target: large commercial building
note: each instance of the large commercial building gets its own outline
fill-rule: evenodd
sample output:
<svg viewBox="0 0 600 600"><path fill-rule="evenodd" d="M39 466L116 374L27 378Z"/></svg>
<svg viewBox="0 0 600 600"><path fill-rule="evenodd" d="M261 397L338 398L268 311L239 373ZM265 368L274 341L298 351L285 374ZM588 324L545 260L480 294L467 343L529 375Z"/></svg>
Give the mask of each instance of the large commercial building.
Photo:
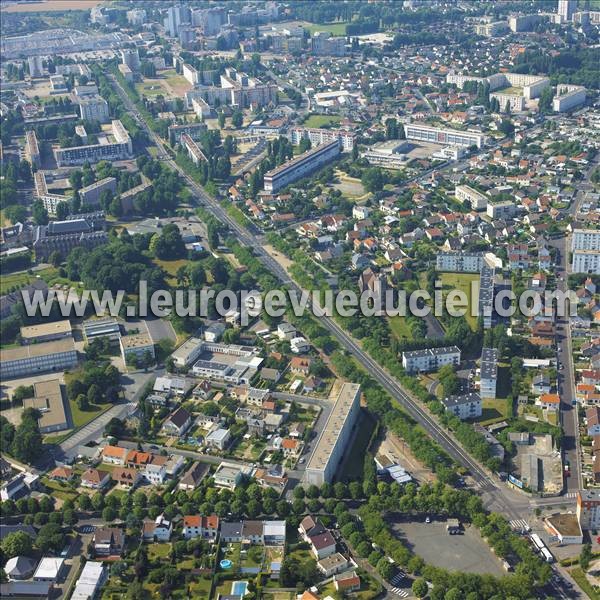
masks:
<svg viewBox="0 0 600 600"><path fill-rule="evenodd" d="M112 135L105 134L99 134L99 144L64 148L55 148L54 153L58 166L64 166L81 165L87 162L94 164L102 160L112 161L128 159L132 156L133 151L131 138L120 120L112 120Z"/></svg>
<svg viewBox="0 0 600 600"><path fill-rule="evenodd" d="M586 100L586 87L574 85L560 84L557 87L556 93L553 99L553 110L556 112L565 112L567 111L585 104Z"/></svg>
<svg viewBox="0 0 600 600"><path fill-rule="evenodd" d="M466 393L468 394L456 395L452 395L442 399L442 403L447 413L450 412L462 420L476 418L482 416L482 406L481 397L475 393Z"/></svg>
<svg viewBox="0 0 600 600"><path fill-rule="evenodd" d="M115 177L107 177L79 190L80 199L83 204L94 205L99 205L100 197L104 191L109 191L115 194L117 189L117 183Z"/></svg>
<svg viewBox="0 0 600 600"><path fill-rule="evenodd" d="M121 54L122 64L127 65L134 73L140 69L140 62L139 53L137 48L130 48L121 50Z"/></svg>
<svg viewBox="0 0 600 600"><path fill-rule="evenodd" d="M481 211L486 210L489 199L487 195L467 185L457 185L455 188L455 196L461 203L468 202L470 203L472 210Z"/></svg>
<svg viewBox="0 0 600 600"><path fill-rule="evenodd" d="M313 147L339 140L342 147L342 152L351 152L353 149L356 135L352 132L341 130L337 130L317 128L293 127L290 131L290 138L293 145L298 145L302 139L309 139Z"/></svg>
<svg viewBox="0 0 600 600"><path fill-rule="evenodd" d="M77 99L79 106L81 119L88 121L96 121L101 123L105 123L109 121L109 110L108 103L100 95L91 95L82 97Z"/></svg>
<svg viewBox="0 0 600 600"><path fill-rule="evenodd" d="M480 366L480 395L482 399L496 399L497 377L498 350L494 348L484 348L482 350Z"/></svg>
<svg viewBox="0 0 600 600"><path fill-rule="evenodd" d="M275 193L292 183L306 176L330 162L340 154L341 150L340 140L334 140L334 141L318 146L272 170L264 174L264 188L266 192Z"/></svg>
<svg viewBox="0 0 600 600"><path fill-rule="evenodd" d="M84 566L78 579L70 600L87 600L98 597L100 589L108 579L108 568L101 562L87 561Z"/></svg>
<svg viewBox="0 0 600 600"><path fill-rule="evenodd" d="M23 344L29 344L46 342L66 338L72 337L72 327L69 319L59 320L60 321L44 322L35 325L23 326L20 330L20 336Z"/></svg>
<svg viewBox="0 0 600 600"><path fill-rule="evenodd" d="M39 411L40 415L38 422L40 431L42 434L63 430L69 427L67 418L59 379L50 379L34 383L34 398L23 399L23 408L33 408Z"/></svg>
<svg viewBox="0 0 600 600"><path fill-rule="evenodd" d="M65 338L59 340L37 344L33 344L12 348L0 350L0 377L6 379L27 376L49 371L62 371L75 367L77 363L77 352L72 338Z"/></svg>
<svg viewBox="0 0 600 600"><path fill-rule="evenodd" d="M448 347L430 348L420 350L408 351L403 352L402 357L402 363L403 367L407 373L424 372L436 371L441 367L445 365L450 364L456 367L460 364L461 352L457 346L452 346Z"/></svg>
<svg viewBox="0 0 600 600"><path fill-rule="evenodd" d="M481 133L477 132L456 130L440 128L417 124L404 124L404 130L406 139L410 139L427 142L448 145L453 145L466 147L475 146L480 149L483 145L486 137Z"/></svg>
<svg viewBox="0 0 600 600"><path fill-rule="evenodd" d="M28 59L29 73L31 78L39 78L43 76L43 61L41 56L33 56Z"/></svg>
<svg viewBox="0 0 600 600"><path fill-rule="evenodd" d="M317 441L315 448L306 468L305 475L306 483L319 486L326 482L331 483L338 470L350 438L360 410L360 385L353 383L344 383L335 401L333 408Z"/></svg>

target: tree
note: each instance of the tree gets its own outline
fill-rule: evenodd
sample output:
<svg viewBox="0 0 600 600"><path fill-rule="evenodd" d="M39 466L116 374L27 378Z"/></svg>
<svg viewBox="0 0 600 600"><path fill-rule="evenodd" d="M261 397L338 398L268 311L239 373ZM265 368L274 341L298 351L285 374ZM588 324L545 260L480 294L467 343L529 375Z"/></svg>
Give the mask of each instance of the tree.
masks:
<svg viewBox="0 0 600 600"><path fill-rule="evenodd" d="M90 404L96 405L102 403L103 398L103 394L101 388L96 384L92 384L89 388L87 394L87 399Z"/></svg>
<svg viewBox="0 0 600 600"><path fill-rule="evenodd" d="M584 572L588 570L592 557L591 546L589 543L584 545L580 554L579 562L580 566Z"/></svg>
<svg viewBox="0 0 600 600"><path fill-rule="evenodd" d="M76 399L76 403L80 411L85 411L89 410L90 406L89 400L85 394L79 394Z"/></svg>
<svg viewBox="0 0 600 600"><path fill-rule="evenodd" d="M398 123L396 119L392 118L388 118L385 122L386 132L386 139L390 140L393 139L398 139L399 135L398 130Z"/></svg>
<svg viewBox="0 0 600 600"><path fill-rule="evenodd" d="M232 125L236 128L240 128L242 126L243 122L243 116L242 112L238 110L239 111L235 111L232 115L231 120Z"/></svg>
<svg viewBox="0 0 600 600"><path fill-rule="evenodd" d="M62 258L60 252L56 251L54 251L48 256L48 261L53 267L58 268L62 262Z"/></svg>
<svg viewBox="0 0 600 600"><path fill-rule="evenodd" d="M384 580L389 581L393 575L394 569L393 565L384 557L379 559L376 567L378 572Z"/></svg>
<svg viewBox="0 0 600 600"><path fill-rule="evenodd" d="M41 200L36 200L33 204L32 209L32 213L33 219L36 225L44 225L48 224L49 220L48 213Z"/></svg>
<svg viewBox="0 0 600 600"><path fill-rule="evenodd" d="M14 224L18 222L22 222L26 219L27 215L27 211L25 207L17 204L13 204L5 207L5 216Z"/></svg>
<svg viewBox="0 0 600 600"><path fill-rule="evenodd" d="M56 216L57 220L65 220L68 215L69 215L70 211L70 207L68 202L62 201L57 204L55 212L56 212Z"/></svg>
<svg viewBox="0 0 600 600"><path fill-rule="evenodd" d="M417 578L413 583L412 588L412 592L419 598L423 598L427 595L428 591L428 587L426 581L422 578Z"/></svg>
<svg viewBox="0 0 600 600"><path fill-rule="evenodd" d="M112 508L107 506L107 507L103 509L102 513L102 517L104 521L108 522L112 522L116 517L117 516L116 511Z"/></svg>
<svg viewBox="0 0 600 600"><path fill-rule="evenodd" d="M377 167L372 167L365 170L362 175L361 182L367 191L372 192L376 192L382 190L385 183L385 178L381 169Z"/></svg>
<svg viewBox="0 0 600 600"><path fill-rule="evenodd" d="M20 531L10 533L2 540L1 549L6 558L11 558L17 556L30 556L32 552L32 538L24 532Z"/></svg>
<svg viewBox="0 0 600 600"><path fill-rule="evenodd" d="M38 533L36 540L36 546L44 553L52 551L56 552L62 549L65 544L65 536L60 525L56 523L49 523L42 526Z"/></svg>
<svg viewBox="0 0 600 600"><path fill-rule="evenodd" d="M226 119L225 114L221 111L219 111L218 116L218 120L219 128L222 129L225 127L225 123Z"/></svg>

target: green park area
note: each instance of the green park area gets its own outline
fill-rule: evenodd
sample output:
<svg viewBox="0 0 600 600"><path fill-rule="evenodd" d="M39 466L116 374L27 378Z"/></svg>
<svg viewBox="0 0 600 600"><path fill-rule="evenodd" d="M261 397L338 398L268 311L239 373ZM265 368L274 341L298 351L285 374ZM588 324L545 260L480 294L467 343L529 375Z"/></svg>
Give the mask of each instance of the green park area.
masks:
<svg viewBox="0 0 600 600"><path fill-rule="evenodd" d="M338 125L342 118L338 115L330 115L310 114L303 124L305 127L316 128L321 128L327 126Z"/></svg>
<svg viewBox="0 0 600 600"><path fill-rule="evenodd" d="M334 36L342 36L346 34L346 30L347 22L338 22L322 24L315 24L306 22L301 25L312 34L321 31L326 32L330 32Z"/></svg>
<svg viewBox="0 0 600 600"><path fill-rule="evenodd" d="M477 307L479 288L479 274L473 273L442 273L440 277L442 282L444 299L451 290L460 290L467 296L467 304L465 317L469 325L474 332L477 328L477 316L472 315L472 306Z"/></svg>

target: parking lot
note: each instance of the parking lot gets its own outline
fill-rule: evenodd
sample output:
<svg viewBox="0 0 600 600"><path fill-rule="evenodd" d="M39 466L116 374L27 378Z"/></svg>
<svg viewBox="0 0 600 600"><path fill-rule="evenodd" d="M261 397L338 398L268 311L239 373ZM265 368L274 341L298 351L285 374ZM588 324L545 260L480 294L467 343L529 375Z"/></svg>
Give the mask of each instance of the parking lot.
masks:
<svg viewBox="0 0 600 600"><path fill-rule="evenodd" d="M461 535L448 535L445 521L432 521L431 523L396 520L390 523L394 534L406 544L412 552L422 557L426 563L442 568L480 574L502 575L506 574L499 559L493 554L474 526L466 527Z"/></svg>

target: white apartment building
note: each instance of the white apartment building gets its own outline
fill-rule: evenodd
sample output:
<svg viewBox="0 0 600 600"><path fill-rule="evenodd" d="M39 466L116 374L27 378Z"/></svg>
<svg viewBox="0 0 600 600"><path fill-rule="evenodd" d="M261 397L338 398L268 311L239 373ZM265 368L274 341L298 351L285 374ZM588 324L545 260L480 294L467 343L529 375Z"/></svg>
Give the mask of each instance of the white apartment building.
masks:
<svg viewBox="0 0 600 600"><path fill-rule="evenodd" d="M78 98L78 102L79 106L81 119L85 121L96 121L101 123L105 123L109 121L109 107L107 102L100 95L91 95Z"/></svg>
<svg viewBox="0 0 600 600"><path fill-rule="evenodd" d="M404 124L405 138L446 145L467 146L465 147L475 146L480 149L485 141L485 136L479 132L466 131L438 128L417 124Z"/></svg>
<svg viewBox="0 0 600 600"><path fill-rule="evenodd" d="M583 86L560 84L557 87L556 93L553 99L553 110L556 112L565 112L582 105L586 103L586 90Z"/></svg>
<svg viewBox="0 0 600 600"><path fill-rule="evenodd" d="M81 201L84 204L96 205L99 204L101 194L106 190L116 193L117 187L116 179L113 177L107 177L81 189L80 189L79 193Z"/></svg>
<svg viewBox="0 0 600 600"><path fill-rule="evenodd" d="M39 167L40 163L40 152L38 143L35 131L31 130L26 132L25 138L26 140L26 147L25 145L26 154L32 166Z"/></svg>
<svg viewBox="0 0 600 600"><path fill-rule="evenodd" d="M132 141L126 129L122 124L120 120L112 120L112 135L101 134L102 138L98 144L54 149L55 158L59 167L66 166L81 165L88 161L93 164L105 159L110 162L130 158L133 152Z"/></svg>
<svg viewBox="0 0 600 600"><path fill-rule="evenodd" d="M571 251L584 250L593 250L600 251L600 230L588 229L574 229L572 233L571 242Z"/></svg>
<svg viewBox="0 0 600 600"><path fill-rule="evenodd" d="M488 202L486 209L486 214L493 219L507 219L512 218L515 214L517 209L514 203L508 200L507 201L495 202L496 203Z"/></svg>
<svg viewBox="0 0 600 600"><path fill-rule="evenodd" d="M474 392L462 395L455 395L442 399L442 402L447 412L451 412L461 420L476 418L482 416L482 405L480 396Z"/></svg>
<svg viewBox="0 0 600 600"><path fill-rule="evenodd" d="M470 253L463 253L439 252L436 258L436 270L442 272L473 273L479 273L484 263L484 258L482 254Z"/></svg>
<svg viewBox="0 0 600 600"><path fill-rule="evenodd" d="M582 530L591 530L600 528L600 490L596 489L586 489L577 491L577 504L576 513L580 526Z"/></svg>
<svg viewBox="0 0 600 600"><path fill-rule="evenodd" d="M337 139L329 143L320 145L297 157L292 159L272 170L264 174L264 190L271 193L276 193L288 185L308 175L333 160L340 154L341 148L339 140Z"/></svg>
<svg viewBox="0 0 600 600"><path fill-rule="evenodd" d="M327 421L318 439L313 453L307 465L305 473L305 481L309 484L321 485L325 482L331 482L341 462L344 455L360 410L360 385L353 383L344 383L340 391Z"/></svg>
<svg viewBox="0 0 600 600"><path fill-rule="evenodd" d="M188 134L183 134L181 137L181 142L187 152L188 156L196 166L203 162L208 162L207 158L198 145Z"/></svg>
<svg viewBox="0 0 600 600"><path fill-rule="evenodd" d="M480 367L480 397L483 399L496 399L497 377L498 350L494 348L482 348L482 351Z"/></svg>
<svg viewBox="0 0 600 600"><path fill-rule="evenodd" d="M452 346L448 347L430 348L419 350L402 352L402 363L403 367L407 373L426 372L436 371L441 367L445 365L450 364L456 367L460 364L461 352L457 346Z"/></svg>
<svg viewBox="0 0 600 600"><path fill-rule="evenodd" d="M313 147L339 140L342 147L342 152L351 152L353 149L356 135L349 131L325 129L321 128L294 127L290 131L290 138L293 145L298 145L302 139L309 139Z"/></svg>
<svg viewBox="0 0 600 600"><path fill-rule="evenodd" d="M600 274L600 251L594 250L578 250L573 252L572 257L572 273L581 273Z"/></svg>
<svg viewBox="0 0 600 600"><path fill-rule="evenodd" d="M470 203L472 209L478 211L486 210L489 199L487 195L467 185L457 185L455 188L455 196L461 203L468 202Z"/></svg>

